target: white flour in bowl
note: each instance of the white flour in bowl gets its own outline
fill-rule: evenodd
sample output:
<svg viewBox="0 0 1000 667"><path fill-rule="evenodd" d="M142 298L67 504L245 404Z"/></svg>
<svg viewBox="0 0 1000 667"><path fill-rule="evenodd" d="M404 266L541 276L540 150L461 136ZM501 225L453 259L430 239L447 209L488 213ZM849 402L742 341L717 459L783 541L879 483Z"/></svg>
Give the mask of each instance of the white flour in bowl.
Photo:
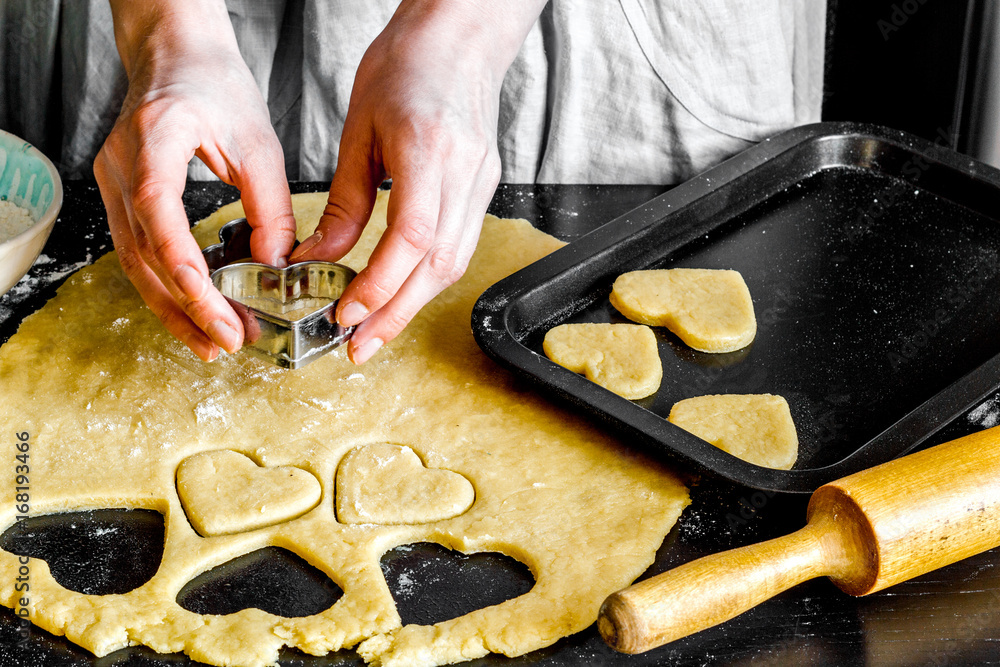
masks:
<svg viewBox="0 0 1000 667"><path fill-rule="evenodd" d="M4 242L10 239L31 227L34 221L30 215L29 211L18 206L9 201L0 201L0 243Z"/></svg>

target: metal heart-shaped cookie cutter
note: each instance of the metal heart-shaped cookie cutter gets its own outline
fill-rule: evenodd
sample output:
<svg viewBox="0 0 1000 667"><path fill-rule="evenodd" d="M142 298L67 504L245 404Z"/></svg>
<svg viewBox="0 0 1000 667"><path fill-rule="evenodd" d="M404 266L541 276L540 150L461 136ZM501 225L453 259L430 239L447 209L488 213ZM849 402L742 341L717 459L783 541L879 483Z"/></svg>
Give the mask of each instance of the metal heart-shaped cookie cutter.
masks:
<svg viewBox="0 0 1000 667"><path fill-rule="evenodd" d="M300 368L347 341L355 327L343 327L335 321L335 311L339 298L356 274L352 269L335 263L310 261L279 268L252 262L250 248L251 227L244 217L225 224L219 231L220 243L206 247L203 251L213 283L226 298L243 321L245 333L243 349L253 355L284 368L295 369Z"/></svg>

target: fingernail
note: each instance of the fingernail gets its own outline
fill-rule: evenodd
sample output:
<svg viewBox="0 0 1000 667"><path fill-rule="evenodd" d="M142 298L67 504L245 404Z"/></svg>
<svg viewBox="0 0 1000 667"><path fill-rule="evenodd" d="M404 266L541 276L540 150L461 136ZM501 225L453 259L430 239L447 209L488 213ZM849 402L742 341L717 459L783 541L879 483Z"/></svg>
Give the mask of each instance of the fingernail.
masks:
<svg viewBox="0 0 1000 667"><path fill-rule="evenodd" d="M372 338L356 348L351 356L351 360L354 364L359 365L363 363L369 359L381 348L384 342L381 338Z"/></svg>
<svg viewBox="0 0 1000 667"><path fill-rule="evenodd" d="M316 232L302 243L291 253L290 260L294 262L299 257L305 254L315 246L322 240L323 236L322 232Z"/></svg>
<svg viewBox="0 0 1000 667"><path fill-rule="evenodd" d="M234 353L238 351L239 333L230 325L222 320L214 320L207 325L207 332L214 341L221 347L230 353Z"/></svg>
<svg viewBox="0 0 1000 667"><path fill-rule="evenodd" d="M279 257L272 265L278 268L285 268L289 265L287 260L283 257Z"/></svg>
<svg viewBox="0 0 1000 667"><path fill-rule="evenodd" d="M194 301L200 300L205 294L208 288L208 280L201 272L189 265L181 264L175 270L173 275L175 281L188 298Z"/></svg>
<svg viewBox="0 0 1000 667"><path fill-rule="evenodd" d="M368 316L369 312L365 306L358 302L352 301L344 307L338 319L338 323L342 326L346 327L358 324Z"/></svg>

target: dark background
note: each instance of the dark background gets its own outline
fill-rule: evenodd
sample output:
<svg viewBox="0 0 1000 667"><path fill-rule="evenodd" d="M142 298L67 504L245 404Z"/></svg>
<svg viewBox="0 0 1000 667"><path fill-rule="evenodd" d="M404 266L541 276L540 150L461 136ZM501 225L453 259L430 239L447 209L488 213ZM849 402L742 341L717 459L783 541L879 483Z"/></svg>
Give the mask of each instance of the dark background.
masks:
<svg viewBox="0 0 1000 667"><path fill-rule="evenodd" d="M828 29L823 119L871 122L909 132L933 141L943 134L949 136L948 146L967 153L969 135L969 114L973 83L976 79L976 54L978 50L985 0L828 0Z"/></svg>
<svg viewBox="0 0 1000 667"><path fill-rule="evenodd" d="M809 581L779 595L731 621L638 656L616 654L602 642L595 626L514 660L494 654L462 665L469 667L636 667L725 665L743 667L801 665L887 667L941 667L945 665L1000 665L1000 549L994 549L865 598L848 597L826 579ZM116 593L138 586L154 573L162 553L163 517L126 518L113 508L101 511L41 516L0 533L0 548L45 559L66 587L90 594ZM413 545L412 550L388 552L381 566L405 623L429 624L518 595L529 582L516 561L493 558L475 562L431 545ZM802 495L770 495L703 477L692 489L692 503L664 542L646 576L652 576L703 555L779 537L804 525L806 498ZM656 186L501 185L492 201L491 212L504 216L529 218L544 230L570 241L659 194ZM262 571L260 560L234 569L227 563L197 579L187 604L221 613L250 605L292 616L330 604L322 576L309 585L310 570L284 558ZM32 290L18 290L0 298L0 342L13 333L21 319L52 297L60 281L45 278L54 270L57 276L89 255L98 256L112 247L97 186L69 181L62 215L64 234L52 236L45 252L54 262L31 268ZM206 667L180 654L161 655L138 645L98 658L65 639L33 626L28 643L19 642L17 619L11 610L0 606L0 667ZM213 183L188 183L183 202L191 219L199 219L237 195L228 185ZM316 658L288 648L280 654L280 667L365 667L355 652L347 650ZM931 444L943 442L983 427L968 415L949 425ZM324 190L326 183L292 183L292 192ZM415 597L402 596L402 575L418 585ZM886 216L906 215L910 208L900 197L899 207ZM226 596L213 595L220 586L229 588ZM989 405L1000 404L1000 396L992 396ZM320 599L303 599L313 591Z"/></svg>

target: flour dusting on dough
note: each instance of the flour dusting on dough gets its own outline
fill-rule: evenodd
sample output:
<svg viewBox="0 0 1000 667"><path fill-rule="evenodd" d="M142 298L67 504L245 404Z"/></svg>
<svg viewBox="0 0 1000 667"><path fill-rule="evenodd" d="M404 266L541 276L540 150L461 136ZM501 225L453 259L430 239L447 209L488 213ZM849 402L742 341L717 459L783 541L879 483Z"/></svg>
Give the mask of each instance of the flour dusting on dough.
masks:
<svg viewBox="0 0 1000 667"><path fill-rule="evenodd" d="M212 397L196 405L194 410L196 419L199 424L205 424L211 422L219 422L224 425L228 423L225 409L217 398Z"/></svg>

